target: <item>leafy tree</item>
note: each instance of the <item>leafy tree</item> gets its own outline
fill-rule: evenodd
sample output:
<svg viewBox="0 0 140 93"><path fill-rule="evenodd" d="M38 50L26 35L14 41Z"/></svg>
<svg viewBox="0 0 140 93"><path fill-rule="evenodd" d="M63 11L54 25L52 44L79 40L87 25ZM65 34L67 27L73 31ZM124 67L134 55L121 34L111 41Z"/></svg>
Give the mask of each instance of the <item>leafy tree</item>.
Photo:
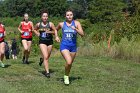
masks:
<svg viewBox="0 0 140 93"><path fill-rule="evenodd" d="M93 24L94 23L101 21L102 22L110 22L115 21L119 19L121 19L122 13L122 9L127 6L126 5L122 0L92 0L89 4L88 12L88 16Z"/></svg>
<svg viewBox="0 0 140 93"><path fill-rule="evenodd" d="M2 14L0 15L13 17L16 16L23 16L24 13L28 13L32 16L34 17L39 16L42 10L45 9L49 10L49 14L53 16L58 16L63 15L63 14L65 11L67 7L67 3L66 0L52 0L54 1L50 0L7 0L3 1L1 5L2 5L1 8L1 9L4 14Z"/></svg>
<svg viewBox="0 0 140 93"><path fill-rule="evenodd" d="M135 11L136 16L137 15L140 15L140 0L132 0L131 3Z"/></svg>

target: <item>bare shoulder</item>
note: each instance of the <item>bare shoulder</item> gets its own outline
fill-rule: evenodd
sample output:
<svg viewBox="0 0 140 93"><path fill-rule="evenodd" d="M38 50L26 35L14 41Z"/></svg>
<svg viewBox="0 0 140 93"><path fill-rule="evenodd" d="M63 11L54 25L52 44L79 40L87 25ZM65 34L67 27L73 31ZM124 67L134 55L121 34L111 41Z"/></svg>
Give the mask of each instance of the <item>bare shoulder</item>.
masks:
<svg viewBox="0 0 140 93"><path fill-rule="evenodd" d="M1 24L2 28L5 28L4 24Z"/></svg>
<svg viewBox="0 0 140 93"><path fill-rule="evenodd" d="M23 24L25 22L21 21L20 24Z"/></svg>
<svg viewBox="0 0 140 93"><path fill-rule="evenodd" d="M49 24L54 24L51 22L49 22Z"/></svg>
<svg viewBox="0 0 140 93"><path fill-rule="evenodd" d="M39 27L40 23L39 21L36 25L36 27Z"/></svg>
<svg viewBox="0 0 140 93"><path fill-rule="evenodd" d="M53 25L55 25L51 22L49 22L50 27Z"/></svg>
<svg viewBox="0 0 140 93"><path fill-rule="evenodd" d="M60 22L58 25L61 27L63 27L64 22Z"/></svg>
<svg viewBox="0 0 140 93"><path fill-rule="evenodd" d="M32 20L31 22L30 20L29 23L33 24Z"/></svg>
<svg viewBox="0 0 140 93"><path fill-rule="evenodd" d="M77 27L81 26L80 22L76 20L74 20L76 27Z"/></svg>
<svg viewBox="0 0 140 93"><path fill-rule="evenodd" d="M39 22L37 23L38 27L41 23Z"/></svg>
<svg viewBox="0 0 140 93"><path fill-rule="evenodd" d="M78 25L80 24L80 22L76 20L74 20L75 24Z"/></svg>
<svg viewBox="0 0 140 93"><path fill-rule="evenodd" d="M2 27L4 27L4 24L1 24Z"/></svg>

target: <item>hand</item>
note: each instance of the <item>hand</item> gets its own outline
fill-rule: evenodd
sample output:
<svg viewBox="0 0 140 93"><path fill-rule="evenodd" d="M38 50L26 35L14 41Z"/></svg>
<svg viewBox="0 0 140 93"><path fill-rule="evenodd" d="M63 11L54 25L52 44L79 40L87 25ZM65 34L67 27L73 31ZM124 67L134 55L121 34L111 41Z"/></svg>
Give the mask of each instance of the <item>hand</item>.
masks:
<svg viewBox="0 0 140 93"><path fill-rule="evenodd" d="M30 32L33 30L29 29L29 33Z"/></svg>
<svg viewBox="0 0 140 93"><path fill-rule="evenodd" d="M25 31L20 31L21 34L25 33L23 32Z"/></svg>
<svg viewBox="0 0 140 93"><path fill-rule="evenodd" d="M39 37L40 37L40 33L35 34Z"/></svg>
<svg viewBox="0 0 140 93"><path fill-rule="evenodd" d="M45 28L44 31L49 32L50 32L50 29Z"/></svg>
<svg viewBox="0 0 140 93"><path fill-rule="evenodd" d="M60 42L60 40L58 36L56 36L55 39L57 42Z"/></svg>
<svg viewBox="0 0 140 93"><path fill-rule="evenodd" d="M47 34L49 34L53 31L46 31Z"/></svg>

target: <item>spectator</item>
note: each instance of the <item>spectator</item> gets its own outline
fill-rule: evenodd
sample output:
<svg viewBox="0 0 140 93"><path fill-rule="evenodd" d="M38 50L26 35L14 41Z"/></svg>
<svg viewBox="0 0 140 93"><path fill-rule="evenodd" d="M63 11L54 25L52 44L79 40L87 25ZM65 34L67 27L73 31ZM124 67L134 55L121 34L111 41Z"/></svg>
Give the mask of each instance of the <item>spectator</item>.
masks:
<svg viewBox="0 0 140 93"><path fill-rule="evenodd" d="M12 57L12 59L17 59L17 44L16 39L13 39L12 42L11 50L12 52L11 51Z"/></svg>
<svg viewBox="0 0 140 93"><path fill-rule="evenodd" d="M9 43L5 41L5 58L7 59L11 59L9 58L10 54L10 49L8 44Z"/></svg>

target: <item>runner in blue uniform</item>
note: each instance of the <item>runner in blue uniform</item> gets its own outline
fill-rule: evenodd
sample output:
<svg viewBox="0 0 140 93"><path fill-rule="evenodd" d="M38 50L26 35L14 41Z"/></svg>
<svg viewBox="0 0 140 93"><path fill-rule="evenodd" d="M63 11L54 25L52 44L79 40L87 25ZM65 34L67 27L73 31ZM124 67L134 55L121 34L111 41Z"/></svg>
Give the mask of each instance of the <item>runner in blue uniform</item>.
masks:
<svg viewBox="0 0 140 93"><path fill-rule="evenodd" d="M65 14L66 20L67 21L61 22L60 22L56 28L58 30L62 28L62 38L60 46L60 51L62 55L66 61L65 68L64 82L67 86L69 83L69 75L72 65L73 62L76 55L77 49L77 45L76 41L77 43L76 37L77 39L77 34L81 35L79 36L84 36L84 34L83 30L79 21L75 20L73 20L73 12L71 10L67 10L69 11L66 11L66 16Z"/></svg>

